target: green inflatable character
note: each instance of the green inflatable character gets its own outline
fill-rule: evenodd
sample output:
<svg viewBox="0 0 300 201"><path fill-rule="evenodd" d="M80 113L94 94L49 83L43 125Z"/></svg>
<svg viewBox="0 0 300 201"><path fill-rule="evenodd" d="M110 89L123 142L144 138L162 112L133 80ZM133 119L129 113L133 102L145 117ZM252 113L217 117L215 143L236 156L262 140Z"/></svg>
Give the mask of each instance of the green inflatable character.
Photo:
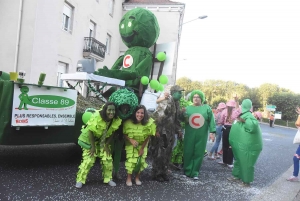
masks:
<svg viewBox="0 0 300 201"><path fill-rule="evenodd" d="M125 80L125 86L132 88L137 95L140 91L139 98L141 95L141 88L143 92L146 88L146 86L141 87L140 80L143 75L149 77L152 66L152 54L149 49L157 40L160 30L157 20L155 16L151 11L141 8L136 8L127 12L122 18L119 25L119 30L123 43L129 48L124 54L118 58L110 70L105 66L101 69L95 72L95 74L107 77Z"/></svg>
<svg viewBox="0 0 300 201"><path fill-rule="evenodd" d="M23 86L20 88L21 94L19 95L20 103L18 109L21 110L24 108L26 110L28 110L27 105L30 101L31 102L30 98L29 98L27 93L29 92L29 88L27 86Z"/></svg>
<svg viewBox="0 0 300 201"><path fill-rule="evenodd" d="M229 142L232 147L233 154L235 158L234 167L232 173L233 177L228 179L235 181L241 180L245 186L249 186L254 179L254 167L257 160L263 147L262 137L262 133L259 124L258 120L253 116L250 110L252 107L252 103L250 99L245 99L242 103L242 112L239 117L237 122L232 125L231 130L229 136Z"/></svg>

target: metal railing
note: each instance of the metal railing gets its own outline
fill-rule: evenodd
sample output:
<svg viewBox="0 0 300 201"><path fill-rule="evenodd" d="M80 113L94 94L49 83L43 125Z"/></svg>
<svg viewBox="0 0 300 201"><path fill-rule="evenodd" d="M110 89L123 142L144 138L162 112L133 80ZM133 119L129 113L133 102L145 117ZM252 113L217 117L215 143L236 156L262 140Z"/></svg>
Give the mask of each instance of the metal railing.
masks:
<svg viewBox="0 0 300 201"><path fill-rule="evenodd" d="M84 37L84 46L83 53L92 53L96 55L97 56L101 57L103 59L105 58L105 54L106 46L92 37Z"/></svg>

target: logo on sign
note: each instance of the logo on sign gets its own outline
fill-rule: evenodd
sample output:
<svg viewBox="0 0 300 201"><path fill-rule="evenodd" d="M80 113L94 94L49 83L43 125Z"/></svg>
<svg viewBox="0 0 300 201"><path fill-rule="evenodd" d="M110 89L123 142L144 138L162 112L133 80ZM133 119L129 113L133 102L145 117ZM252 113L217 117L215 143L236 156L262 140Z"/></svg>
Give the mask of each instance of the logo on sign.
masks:
<svg viewBox="0 0 300 201"><path fill-rule="evenodd" d="M126 68L130 68L128 67L132 66L133 62L133 57L130 55L126 55L123 60L123 67Z"/></svg>
<svg viewBox="0 0 300 201"><path fill-rule="evenodd" d="M16 119L16 123L28 123L28 119L20 119L22 120Z"/></svg>
<svg viewBox="0 0 300 201"><path fill-rule="evenodd" d="M204 124L204 118L201 114L197 113L193 114L189 117L189 125L193 128L197 129L202 127Z"/></svg>

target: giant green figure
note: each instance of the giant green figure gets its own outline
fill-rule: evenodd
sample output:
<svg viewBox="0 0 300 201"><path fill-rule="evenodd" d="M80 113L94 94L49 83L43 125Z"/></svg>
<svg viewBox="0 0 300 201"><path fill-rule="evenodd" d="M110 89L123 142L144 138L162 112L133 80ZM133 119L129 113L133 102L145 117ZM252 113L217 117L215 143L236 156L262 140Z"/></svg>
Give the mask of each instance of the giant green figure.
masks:
<svg viewBox="0 0 300 201"><path fill-rule="evenodd" d="M122 18L119 25L119 30L123 43L129 48L123 55L118 58L110 70L105 66L101 69L99 69L94 73L102 76L125 80L125 85L133 89L136 93L141 91L140 79L143 75L149 77L152 66L152 53L148 50L156 41L159 35L160 29L157 20L155 16L151 11L141 8L136 8L127 12Z"/></svg>
<svg viewBox="0 0 300 201"><path fill-rule="evenodd" d="M235 158L234 167L232 173L235 180L241 179L246 185L253 181L254 177L254 166L258 158L263 146L261 130L257 119L253 116L250 110L252 106L251 100L246 99L242 103L242 112L238 121L232 125L229 137L229 141L232 148L233 154Z"/></svg>

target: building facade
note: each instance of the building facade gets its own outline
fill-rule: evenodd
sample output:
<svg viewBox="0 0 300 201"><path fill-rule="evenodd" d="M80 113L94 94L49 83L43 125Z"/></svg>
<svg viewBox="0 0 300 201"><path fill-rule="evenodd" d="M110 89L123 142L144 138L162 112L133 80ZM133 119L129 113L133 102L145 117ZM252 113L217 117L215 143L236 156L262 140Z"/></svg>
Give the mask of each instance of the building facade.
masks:
<svg viewBox="0 0 300 201"><path fill-rule="evenodd" d="M173 66L176 73L177 57L177 52L180 39L180 33L184 10L184 4L172 2L168 0L87 0L83 1L79 0L55 0L51 1L37 0L32 0L28 1L22 0L1 0L0 5L0 11L1 15L0 22L2 29L0 33L0 70L7 72L17 72L22 70L26 72L25 80L29 83L37 83L40 73L43 72L47 74L44 84L46 85L61 86L60 74L65 73L76 73L78 60L85 58L93 58L96 62L95 70L104 66L111 67L119 56L126 51L127 47L123 44L119 34L119 22L123 15L129 10L135 7L143 7L149 9L157 16L161 31L157 43L175 42L176 44ZM175 74L170 81L175 83L176 77Z"/></svg>

